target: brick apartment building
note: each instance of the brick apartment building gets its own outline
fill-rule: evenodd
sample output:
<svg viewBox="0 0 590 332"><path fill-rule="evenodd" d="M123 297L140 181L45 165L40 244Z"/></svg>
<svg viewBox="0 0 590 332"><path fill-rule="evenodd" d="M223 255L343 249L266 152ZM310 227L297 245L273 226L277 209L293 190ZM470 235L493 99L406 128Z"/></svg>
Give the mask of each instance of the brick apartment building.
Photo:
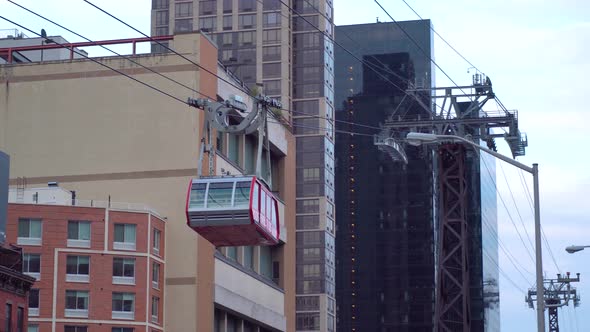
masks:
<svg viewBox="0 0 590 332"><path fill-rule="evenodd" d="M4 246L0 242L0 305L3 311L0 317L0 331L5 332L22 332L27 331L27 319L28 305L27 294L34 281L32 277L25 275L20 272L22 269L22 253L20 248L9 246Z"/></svg>
<svg viewBox="0 0 590 332"><path fill-rule="evenodd" d="M28 307L28 331L41 332L49 331L80 332L106 331L119 332L146 331L156 332L163 330L164 259L165 220L144 205L94 201L84 201L72 199L72 193L58 186L43 188L32 188L19 192L15 189L9 193L9 202L14 202L18 196L20 203L9 203L7 223L7 242L16 244L23 248L23 272L36 280L29 294Z"/></svg>

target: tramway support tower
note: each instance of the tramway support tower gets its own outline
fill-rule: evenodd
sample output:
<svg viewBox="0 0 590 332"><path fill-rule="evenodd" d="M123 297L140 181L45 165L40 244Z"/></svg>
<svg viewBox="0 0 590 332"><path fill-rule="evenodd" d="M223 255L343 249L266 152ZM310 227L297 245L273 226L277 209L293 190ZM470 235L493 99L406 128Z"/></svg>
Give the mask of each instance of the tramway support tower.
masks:
<svg viewBox="0 0 590 332"><path fill-rule="evenodd" d="M573 303L574 307L578 307L580 303L580 296L575 288L571 287L571 282L580 282L580 275L578 272L575 278L570 277L570 273L568 271L565 276L557 273L557 279L544 279L544 288L545 286L544 297L545 307L548 308L548 312L549 332L559 332L558 308L565 306L569 306L570 301ZM536 288L533 288L528 291L528 294L525 298L525 302L527 302L530 308L534 309L534 303L537 297L537 292Z"/></svg>
<svg viewBox="0 0 590 332"><path fill-rule="evenodd" d="M523 156L528 143L525 135L521 134L518 125L518 113L514 110L508 110L496 99L496 103L500 109L496 111L483 111L483 106L495 97L490 79L479 73L474 75L472 85L467 86L432 88L425 89L413 88L407 90L408 95L426 110L425 100L433 100L433 109L419 114L408 112L408 106L404 107L403 101L382 125L382 133L375 138L375 143L381 151L386 152L396 162L407 162L405 137L408 132L419 132L443 135L455 135L468 138L479 144L485 142L488 148L496 150L495 139L501 137L505 139L514 157ZM469 249L469 227L466 215L468 201L467 189L470 185L467 180L466 168L466 153L475 153L461 144L450 142L437 146L438 180L439 204L438 221L437 260L435 323L436 331L453 332L461 331L467 332L471 330L470 304Z"/></svg>
<svg viewBox="0 0 590 332"><path fill-rule="evenodd" d="M270 148L267 115L270 107L281 108L281 104L275 100L262 96L255 97L252 109L248 110L247 106L239 96L232 96L228 100L220 102L203 99L188 99L188 105L204 110L205 118L202 130L198 160L197 177L189 183L186 205L187 225L216 246L275 245L279 243L280 224L277 199L271 191L271 182ZM213 129L219 133L230 133L236 135L244 135L257 133L258 139L255 174L235 176L214 175L215 148L213 142ZM266 174L262 174L262 151L266 149ZM203 175L204 154L208 154L208 175Z"/></svg>

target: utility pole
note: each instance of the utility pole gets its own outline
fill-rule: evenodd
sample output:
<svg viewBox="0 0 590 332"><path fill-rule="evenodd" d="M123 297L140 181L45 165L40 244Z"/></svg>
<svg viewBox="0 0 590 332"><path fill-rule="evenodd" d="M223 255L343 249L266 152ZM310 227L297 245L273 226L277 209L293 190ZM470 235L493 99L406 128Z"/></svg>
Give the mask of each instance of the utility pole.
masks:
<svg viewBox="0 0 590 332"><path fill-rule="evenodd" d="M580 301L580 297L575 288L571 287L571 282L580 282L580 273L577 273L575 278L570 277L570 273L568 271L565 277L560 274L557 274L557 279L545 279L543 284L544 290L544 294L543 294L545 306L548 310L549 332L559 332L558 312L558 308L569 304L569 301L572 300L575 307L579 306ZM528 303L530 308L534 308L534 302L538 295L536 289L534 287L528 291L528 295L525 297L525 301Z"/></svg>

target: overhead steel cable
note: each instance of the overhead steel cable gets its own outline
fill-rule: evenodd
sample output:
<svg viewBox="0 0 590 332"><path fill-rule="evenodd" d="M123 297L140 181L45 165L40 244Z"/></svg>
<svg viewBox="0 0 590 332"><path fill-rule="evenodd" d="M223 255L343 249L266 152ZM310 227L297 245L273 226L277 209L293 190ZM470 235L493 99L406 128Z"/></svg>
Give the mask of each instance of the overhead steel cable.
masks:
<svg viewBox="0 0 590 332"><path fill-rule="evenodd" d="M505 273L501 267L500 267L498 262L494 261L494 259L485 251L483 251L484 255L488 256L488 257L495 265L498 269L499 273L507 280L519 291L525 294L526 294L526 291L522 288L514 281L510 278L508 274Z"/></svg>
<svg viewBox="0 0 590 332"><path fill-rule="evenodd" d="M508 189L518 216L525 233L527 239L531 248L534 248L533 241L532 243L531 237L528 232L525 224L519 209L511 187L507 177L504 171L503 167L501 163L499 163L499 166Z"/></svg>
<svg viewBox="0 0 590 332"><path fill-rule="evenodd" d="M478 72L483 73L479 68L472 63L465 57L439 34L431 25L430 29L448 46L458 55L473 68L477 70ZM406 0L402 0L411 10L419 19L424 20L418 13Z"/></svg>
<svg viewBox="0 0 590 332"><path fill-rule="evenodd" d="M147 87L152 89L177 101L186 105L188 105L187 101L185 101L169 93L155 87L138 79L131 76L119 70L97 60L88 56L81 52L77 51L72 47L71 50L75 53L98 64L111 70L132 80ZM30 29L7 18L1 15L0 18L31 33L35 35L43 38L42 35ZM67 49L69 47L54 40L54 43Z"/></svg>
<svg viewBox="0 0 590 332"><path fill-rule="evenodd" d="M532 254L531 253L531 249L529 249L524 240L514 221L504 200L500 194L498 192L498 197L499 197L504 207L509 218L509 219L514 227L520 240L524 247L527 254L531 260L532 263L535 264L535 259L534 259ZM484 165L490 177L493 181L495 187L497 188L497 185L496 181L492 175L490 170L485 159L482 159ZM534 252L534 248L532 248L532 252Z"/></svg>
<svg viewBox="0 0 590 332"><path fill-rule="evenodd" d="M190 59L179 53L167 45L160 42L156 40L114 15L110 13L98 6L91 2L87 0L82 0L100 11L121 23L135 31L173 53L181 57L199 68L216 77L222 81L238 89L247 93L251 98L257 99L257 96L252 96L249 91L246 91L243 87L233 83L204 68ZM372 129L380 129L382 128L362 124L358 123L352 123L347 121L341 120L337 120L319 116L311 115L314 117L345 123L352 124L356 126L369 128ZM281 110L292 113L304 113L282 108L280 108ZM319 28L315 27L318 31L319 31ZM291 9L288 5L287 8Z"/></svg>
<svg viewBox="0 0 590 332"><path fill-rule="evenodd" d="M556 260L548 240L546 235L545 234L544 229L541 225L541 232L542 238L549 253L553 263L559 273L562 270ZM534 208L531 194L521 170L520 169L519 174L521 180L521 184L522 184L525 190L526 195L524 196L526 197L530 207L531 211L534 216Z"/></svg>
<svg viewBox="0 0 590 332"><path fill-rule="evenodd" d="M87 0L82 0L98 10L114 19L133 30L145 37L156 43L167 50L173 53L199 68L200 69L212 75L222 81L236 88L249 94L250 92L245 89L244 87L229 81L219 76L215 73L208 69L204 67L180 53L171 48L167 45L159 41L154 39L140 30L136 28L119 18L91 2ZM258 97L252 96L254 98Z"/></svg>
<svg viewBox="0 0 590 332"><path fill-rule="evenodd" d="M145 69L185 88L202 96L210 99L215 100L216 98L207 95L193 88L175 80L148 67L134 60L130 57L119 53L103 45L96 44L106 50L131 62ZM9 2L51 23L79 37L84 39L89 42L95 43L96 42L52 20L42 15L11 0L6 0ZM373 129L380 130L381 128L373 126L366 125L349 122L350 121L334 120L340 122L353 124L357 126ZM290 112L295 113L301 113L306 114L303 112L299 112L291 110ZM325 117L317 116L318 118L329 119Z"/></svg>
<svg viewBox="0 0 590 332"><path fill-rule="evenodd" d="M418 48L444 75L466 96L468 96L466 92L441 68L434 60L420 45L390 14L380 3L378 0L374 0L374 1L398 27L402 31ZM473 98L467 97L471 100Z"/></svg>
<svg viewBox="0 0 590 332"><path fill-rule="evenodd" d="M499 247L504 254L508 260L522 277L529 285L533 285L535 283L530 282L529 278L524 275L523 271L527 273L534 278L534 274L527 269L523 266L517 263L518 260L514 257L506 247L506 246L503 242L499 237L497 231L493 229L493 228L485 218L482 218L483 223L498 243Z"/></svg>
<svg viewBox="0 0 590 332"><path fill-rule="evenodd" d="M282 0L277 0L280 2L286 7L293 13L302 19L311 26L319 32L354 58L361 63L365 63L365 62L349 50L336 41L334 38L318 27L311 22L304 16L287 4ZM394 87L406 94L410 94L408 92L400 87L394 83L387 77L381 73L375 70L371 67L369 67L378 75L387 82ZM411 95L409 96L415 98L418 103L422 105L422 102L414 96ZM427 107L423 107L426 111L430 113L432 111Z"/></svg>
<svg viewBox="0 0 590 332"><path fill-rule="evenodd" d="M96 46L99 46L104 49L133 63L159 76L164 78L185 88L202 96L210 99L215 100L216 98L207 95L170 77L154 70L134 60L130 57L119 53L103 45L97 43ZM11 0L6 0L9 2L32 14L37 16L77 36L87 41L92 43L96 43L96 42L56 22L38 13L15 2Z"/></svg>

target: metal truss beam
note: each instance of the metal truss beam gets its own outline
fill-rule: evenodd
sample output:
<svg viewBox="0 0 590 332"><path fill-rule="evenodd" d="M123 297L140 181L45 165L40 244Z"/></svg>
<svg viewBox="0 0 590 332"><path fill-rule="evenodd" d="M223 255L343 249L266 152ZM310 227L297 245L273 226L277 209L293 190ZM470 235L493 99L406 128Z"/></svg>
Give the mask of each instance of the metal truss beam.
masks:
<svg viewBox="0 0 590 332"><path fill-rule="evenodd" d="M470 318L469 269L468 260L468 227L466 217L467 193L467 183L465 171L465 147L460 144L446 144L440 146L438 151L439 165L439 186L441 198L440 210L441 222L439 229L439 268L437 272L437 288L436 321L438 332L470 332Z"/></svg>

